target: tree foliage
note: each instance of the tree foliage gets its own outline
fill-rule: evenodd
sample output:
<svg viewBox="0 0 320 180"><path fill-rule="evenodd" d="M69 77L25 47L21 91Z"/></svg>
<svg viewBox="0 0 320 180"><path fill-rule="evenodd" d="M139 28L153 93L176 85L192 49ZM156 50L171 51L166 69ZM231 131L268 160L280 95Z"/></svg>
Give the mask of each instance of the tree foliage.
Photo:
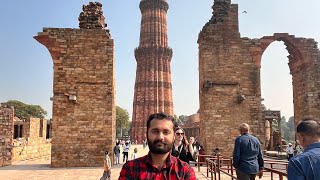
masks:
<svg viewBox="0 0 320 180"><path fill-rule="evenodd" d="M185 124L188 119L188 116L184 115L179 115L181 116L174 115L174 117L178 125L182 125Z"/></svg>
<svg viewBox="0 0 320 180"><path fill-rule="evenodd" d="M129 125L129 113L124 109L118 106L116 106L116 127L119 128L124 129L128 129Z"/></svg>
<svg viewBox="0 0 320 180"><path fill-rule="evenodd" d="M44 118L47 114L47 113L41 106L37 105L32 105L26 104L17 100L11 100L6 103L10 106L14 106L14 110L15 116L21 119L26 119L30 117L40 118Z"/></svg>
<svg viewBox="0 0 320 180"><path fill-rule="evenodd" d="M288 119L290 120L286 121L286 117L285 119L284 115L281 119L281 123L282 133L283 139L285 139L287 141L294 141L295 137L295 133L294 118L293 116Z"/></svg>

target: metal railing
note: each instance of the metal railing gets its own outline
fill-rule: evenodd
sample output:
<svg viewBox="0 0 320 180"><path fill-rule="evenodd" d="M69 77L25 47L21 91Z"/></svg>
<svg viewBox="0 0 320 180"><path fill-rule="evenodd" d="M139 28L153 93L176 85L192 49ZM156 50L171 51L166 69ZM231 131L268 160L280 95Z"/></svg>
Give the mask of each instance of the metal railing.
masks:
<svg viewBox="0 0 320 180"><path fill-rule="evenodd" d="M219 156L202 155L198 155L198 160L199 161L194 164L197 164L199 173L201 171L200 166L205 165L206 165L206 177L211 179L212 180L220 180L222 175L222 174L228 176L233 180L237 178L235 174L235 168L233 168L233 159L229 157ZM279 175L279 180L283 180L283 177L287 177L287 173L288 163L284 161L278 160L264 160L265 167L264 168L264 172L270 172L271 176L270 177L271 180L273 180L275 174ZM205 158L205 162L199 160Z"/></svg>
<svg viewBox="0 0 320 180"><path fill-rule="evenodd" d="M265 164L264 170L271 173L271 179L273 179L274 175L274 174L278 174L280 180L282 180L284 179L282 178L287 176L288 162L287 162L280 160L264 160L264 164ZM284 167L286 168L281 168Z"/></svg>

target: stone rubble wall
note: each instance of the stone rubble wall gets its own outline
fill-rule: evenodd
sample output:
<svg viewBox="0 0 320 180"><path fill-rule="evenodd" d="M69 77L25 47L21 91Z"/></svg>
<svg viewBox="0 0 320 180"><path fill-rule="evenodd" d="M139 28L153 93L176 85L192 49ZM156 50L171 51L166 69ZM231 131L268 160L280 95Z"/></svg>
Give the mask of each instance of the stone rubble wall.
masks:
<svg viewBox="0 0 320 180"><path fill-rule="evenodd" d="M44 119L42 120L38 118L31 118L27 120L26 120L23 125L24 130L23 136L25 137L14 140L13 155L13 161L30 160L39 159L43 159L47 160L50 159L51 153L51 139L46 139L47 120ZM40 123L42 123L42 137L40 137Z"/></svg>
<svg viewBox="0 0 320 180"><path fill-rule="evenodd" d="M13 135L13 128L14 112L14 108L8 107L7 105L3 104L1 104L0 107L0 167L5 166L11 165L12 161L12 153Z"/></svg>

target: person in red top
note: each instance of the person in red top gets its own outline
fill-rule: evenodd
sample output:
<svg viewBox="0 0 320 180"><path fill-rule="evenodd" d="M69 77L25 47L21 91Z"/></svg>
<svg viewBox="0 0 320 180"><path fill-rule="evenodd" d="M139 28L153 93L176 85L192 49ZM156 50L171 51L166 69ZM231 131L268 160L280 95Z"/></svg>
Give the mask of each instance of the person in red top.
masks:
<svg viewBox="0 0 320 180"><path fill-rule="evenodd" d="M171 155L170 153L173 146L174 139L174 135L175 121L173 117L169 115L162 113L157 113L149 116L147 123L147 138L149 149L149 153L145 156L128 162L124 164L120 173L119 180L136 180L140 179L149 180L147 179L154 180L196 180L195 173L193 169L190 165Z"/></svg>

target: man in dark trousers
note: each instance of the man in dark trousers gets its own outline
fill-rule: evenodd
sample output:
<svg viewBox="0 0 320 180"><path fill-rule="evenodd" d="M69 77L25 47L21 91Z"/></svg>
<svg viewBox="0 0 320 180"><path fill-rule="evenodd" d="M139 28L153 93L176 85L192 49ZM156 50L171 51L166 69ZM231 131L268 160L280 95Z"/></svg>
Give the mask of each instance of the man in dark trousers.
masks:
<svg viewBox="0 0 320 180"><path fill-rule="evenodd" d="M241 135L241 136L237 137L235 141L235 143L233 155L233 166L236 168L237 180L254 180L257 174L258 174L259 178L261 178L263 174L264 163L259 140L255 137L250 134L250 127L248 124L244 123L240 125L239 129L238 129Z"/></svg>

